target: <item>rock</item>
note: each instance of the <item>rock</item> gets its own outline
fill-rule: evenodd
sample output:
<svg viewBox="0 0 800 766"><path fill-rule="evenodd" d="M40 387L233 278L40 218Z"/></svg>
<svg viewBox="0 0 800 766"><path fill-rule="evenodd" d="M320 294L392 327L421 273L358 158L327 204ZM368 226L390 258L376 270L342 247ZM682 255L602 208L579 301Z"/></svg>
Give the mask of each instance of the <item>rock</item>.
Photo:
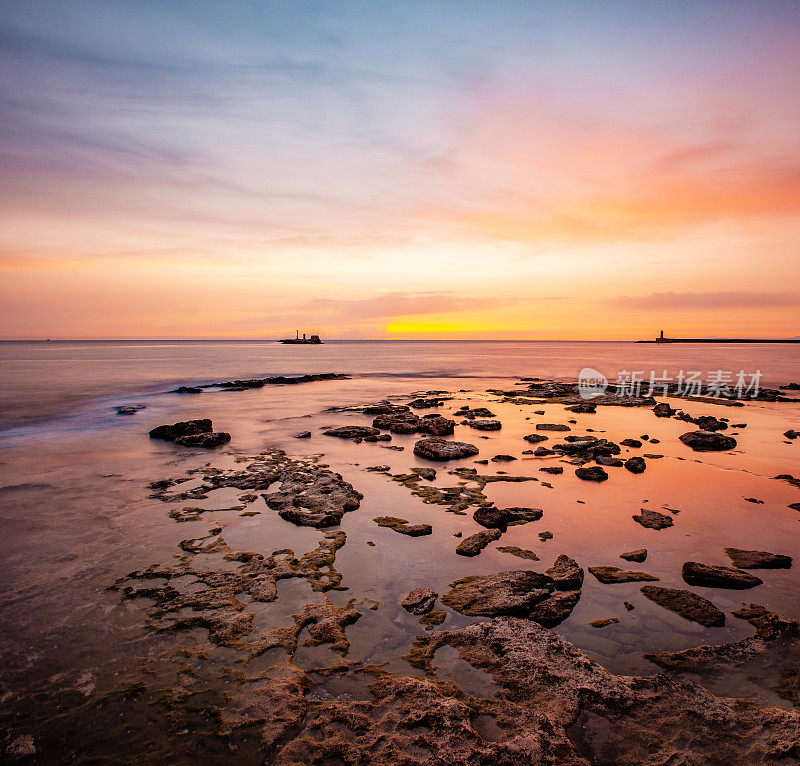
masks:
<svg viewBox="0 0 800 766"><path fill-rule="evenodd" d="M643 508L638 515L632 517L636 522L645 527L656 530L661 530L673 526L673 519L669 516L658 512Z"/></svg>
<svg viewBox="0 0 800 766"><path fill-rule="evenodd" d="M646 463L643 457L635 456L625 461L624 466L629 472L636 474L642 474L646 469Z"/></svg>
<svg viewBox="0 0 800 766"><path fill-rule="evenodd" d="M800 478L795 477L789 474L781 474L774 477L776 479L785 481L796 488L800 488Z"/></svg>
<svg viewBox="0 0 800 766"><path fill-rule="evenodd" d="M433 436L442 436L452 434L454 431L455 421L449 419L437 414L429 414L420 418L417 430L420 433L429 434Z"/></svg>
<svg viewBox="0 0 800 766"><path fill-rule="evenodd" d="M728 547L724 549L731 560L735 567L742 569L772 569L791 568L792 564L792 557L787 555L755 550L747 550Z"/></svg>
<svg viewBox="0 0 800 766"><path fill-rule="evenodd" d="M787 507L797 511L800 511L800 502L796 502L788 505Z"/></svg>
<svg viewBox="0 0 800 766"><path fill-rule="evenodd" d="M416 467L411 469L412 473L416 474L422 478L427 480L432 481L436 478L436 469L425 467Z"/></svg>
<svg viewBox="0 0 800 766"><path fill-rule="evenodd" d="M203 393L203 389L201 387L187 386L180 386L170 393L187 394L199 394Z"/></svg>
<svg viewBox="0 0 800 766"><path fill-rule="evenodd" d="M550 424L540 423L535 426L537 431L556 431L560 432L565 431L571 431L571 429L568 425L564 424Z"/></svg>
<svg viewBox="0 0 800 766"><path fill-rule="evenodd" d="M734 616L747 621L756 629L757 635L764 639L771 640L780 637L800 637L800 622L792 618L771 612L761 605L757 604L750 604L732 612Z"/></svg>
<svg viewBox="0 0 800 766"><path fill-rule="evenodd" d="M127 416L134 415L141 410L146 408L146 405L142 404L133 404L131 405L122 405L115 408L117 415L122 416Z"/></svg>
<svg viewBox="0 0 800 766"><path fill-rule="evenodd" d="M413 615L423 615L431 611L438 597L437 593L431 589L426 587L420 587L412 590L402 599L401 606Z"/></svg>
<svg viewBox="0 0 800 766"><path fill-rule="evenodd" d="M478 524L488 528L495 528L504 531L508 525L514 525L532 522L541 519L543 514L542 509L521 507L497 508L493 506L481 506L474 512L473 517Z"/></svg>
<svg viewBox="0 0 800 766"><path fill-rule="evenodd" d="M495 550L513 555L522 559L536 561L540 560L537 554L530 550L520 548L516 546L498 546Z"/></svg>
<svg viewBox="0 0 800 766"><path fill-rule="evenodd" d="M581 467L575 470L575 475L582 480L600 482L604 481L608 479L608 474L602 467L596 466L592 466L590 467Z"/></svg>
<svg viewBox="0 0 800 766"><path fill-rule="evenodd" d="M378 414L373 420L372 424L373 428L388 430L400 434L409 434L416 433L421 419L415 413L406 410L402 411L394 411Z"/></svg>
<svg viewBox="0 0 800 766"><path fill-rule="evenodd" d="M528 616L535 606L553 593L554 588L553 581L545 575L527 570L522 570L467 577L451 582L451 590L441 598L442 603L465 615L494 617L500 615L513 615Z"/></svg>
<svg viewBox="0 0 800 766"><path fill-rule="evenodd" d="M713 603L702 597L689 591L649 585L641 587L641 592L649 599L663 607L678 614L688 620L696 622L706 627L717 627L725 625L725 615Z"/></svg>
<svg viewBox="0 0 800 766"><path fill-rule="evenodd" d="M652 410L655 415L660 418L671 417L675 413L675 409L674 409L667 403L663 402L656 405Z"/></svg>
<svg viewBox="0 0 800 766"><path fill-rule="evenodd" d="M737 589L747 589L763 584L761 579L738 569L717 565L711 565L690 561L685 563L682 568L682 576L685 582L691 585L709 587Z"/></svg>
<svg viewBox="0 0 800 766"><path fill-rule="evenodd" d="M469 426L475 429L483 431L494 431L501 430L502 426L501 421L492 419L486 419L484 420L471 420L467 422Z"/></svg>
<svg viewBox="0 0 800 766"><path fill-rule="evenodd" d="M542 531L544 532L539 532L538 535L541 541L544 542L550 539L553 539L554 536L552 532L548 531Z"/></svg>
<svg viewBox="0 0 800 766"><path fill-rule="evenodd" d="M589 625L595 628L602 628L607 626L611 624L617 624L621 621L617 618L613 617L611 618L607 618L595 620L589 623Z"/></svg>
<svg viewBox="0 0 800 766"><path fill-rule="evenodd" d="M174 441L180 437L193 435L203 433L210 433L213 431L211 419L206 418L174 423L171 425L161 425L149 431L150 438L170 441Z"/></svg>
<svg viewBox="0 0 800 766"><path fill-rule="evenodd" d="M614 566L596 566L588 568L589 572L593 574L602 584L613 584L642 581L657 581L659 578L644 572L628 570L624 570Z"/></svg>
<svg viewBox="0 0 800 766"><path fill-rule="evenodd" d="M431 630L435 627L442 624L446 620L447 614L444 610L436 610L424 615L420 618L419 622L426 627L427 630Z"/></svg>
<svg viewBox="0 0 800 766"><path fill-rule="evenodd" d="M619 557L626 560L635 562L640 563L645 561L648 553L647 549L637 549L628 552L622 553Z"/></svg>
<svg viewBox="0 0 800 766"><path fill-rule="evenodd" d="M474 534L464 539L456 548L456 554L471 557L478 555L484 548L501 537L502 533L499 529L487 529Z"/></svg>
<svg viewBox="0 0 800 766"><path fill-rule="evenodd" d="M377 436L381 433L377 428L365 426L359 426L353 425L351 426L344 426L332 428L324 431L323 435L345 439L362 439L368 436Z"/></svg>
<svg viewBox="0 0 800 766"><path fill-rule="evenodd" d="M630 602L626 601L622 603L627 611L631 611L635 609L635 606Z"/></svg>
<svg viewBox="0 0 800 766"><path fill-rule="evenodd" d="M546 574L552 578L556 589L560 591L573 590L580 590L582 586L584 578L584 573L582 568L578 565L576 561L565 554L561 554L556 559L553 566L546 570Z"/></svg>
<svg viewBox="0 0 800 766"><path fill-rule="evenodd" d="M695 451L721 451L733 449L737 446L736 440L732 437L709 431L697 430L699 431L688 432L683 434L679 437L681 441Z"/></svg>
<svg viewBox="0 0 800 766"><path fill-rule="evenodd" d="M532 620L545 627L551 628L563 622L572 612L580 599L581 590L557 592L535 605L528 614L528 619Z"/></svg>
<svg viewBox="0 0 800 766"><path fill-rule="evenodd" d="M465 442L449 441L444 439L432 437L417 441L414 447L414 453L419 456L434 460L438 460L442 461L467 457L478 454L480 450L476 446Z"/></svg>
<svg viewBox="0 0 800 766"><path fill-rule="evenodd" d="M517 458L511 455L503 454L498 454L491 458L491 462L511 462L517 460Z"/></svg>
<svg viewBox="0 0 800 766"><path fill-rule="evenodd" d="M620 444L626 446L633 448L640 448L643 446L642 442L636 439L627 438L620 441Z"/></svg>
<svg viewBox="0 0 800 766"><path fill-rule="evenodd" d="M539 447L532 453L538 457L548 456L556 454L554 451L544 447Z"/></svg>
<svg viewBox="0 0 800 766"><path fill-rule="evenodd" d="M592 414L596 413L597 405L598 404L588 401L566 407L567 411L578 413Z"/></svg>
<svg viewBox="0 0 800 766"><path fill-rule="evenodd" d="M594 460L598 465L606 467L622 467L624 464L621 459L606 455L600 455Z"/></svg>
<svg viewBox="0 0 800 766"><path fill-rule="evenodd" d="M383 527L387 527L401 534L413 537L429 535L433 532L430 524L410 524L407 520L396 517L382 516L373 518L374 522Z"/></svg>
<svg viewBox="0 0 800 766"><path fill-rule="evenodd" d="M797 431L793 429L791 429L784 432L784 436L788 438L789 439L797 439L799 435Z"/></svg>
<svg viewBox="0 0 800 766"><path fill-rule="evenodd" d="M304 431L296 434L295 433L295 438L300 439L306 439L311 438L311 434L312 435L310 431Z"/></svg>
<svg viewBox="0 0 800 766"><path fill-rule="evenodd" d="M226 432L210 432L177 437L174 441L178 444L189 447L200 447L210 449L221 445L230 442L231 438L230 434Z"/></svg>
<svg viewBox="0 0 800 766"><path fill-rule="evenodd" d="M546 466L548 467L543 467L539 469L539 471L554 475L558 475L563 474L564 470L563 466Z"/></svg>
<svg viewBox="0 0 800 766"><path fill-rule="evenodd" d="M523 439L531 443L536 443L544 441L549 439L549 437L540 434L534 433L535 434L530 434L523 437Z"/></svg>

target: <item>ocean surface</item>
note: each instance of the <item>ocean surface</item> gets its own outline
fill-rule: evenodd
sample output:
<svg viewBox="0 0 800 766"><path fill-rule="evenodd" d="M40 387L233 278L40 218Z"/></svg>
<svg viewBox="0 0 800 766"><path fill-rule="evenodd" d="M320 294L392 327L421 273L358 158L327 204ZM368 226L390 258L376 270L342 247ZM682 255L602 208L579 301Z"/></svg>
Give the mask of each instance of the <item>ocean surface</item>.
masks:
<svg viewBox="0 0 800 766"><path fill-rule="evenodd" d="M0 342L0 431L25 424L53 425L52 420L69 416L101 416L123 400L157 395L179 385L192 385L228 379L323 372L340 372L363 378L510 378L532 376L559 379L575 379L583 367L595 368L613 380L623 371L640 371L675 377L682 371L699 371L704 375L717 370L733 372L734 377L743 369L748 376L761 372L761 384L773 387L800 379L800 346L767 344L661 345L624 342L501 341L332 341L319 346L286 346L270 341L49 341L45 342Z"/></svg>
<svg viewBox="0 0 800 766"><path fill-rule="evenodd" d="M266 556L289 548L299 557L317 549L327 530L295 525L277 515L263 491L250 494L224 485L197 498L164 500L153 494L152 482L179 481L178 490L197 488L205 471L237 470L277 448L295 460L323 461L364 496L358 509L345 514L337 530L347 535L333 562L345 588L316 593L304 578L279 580L276 601L242 600L236 606L253 619L253 636L295 624L293 616L322 601L344 608L353 600L360 618L347 628L347 662L356 669L377 664L399 675L421 675L404 658L425 628L399 604L411 588L429 587L443 596L456 578L521 569L543 572L565 553L587 570L578 605L555 631L614 673L651 675L659 671L644 654L733 642L753 635L754 628L732 612L751 602L799 619L798 577L800 557L800 489L774 476L798 473L799 440L783 436L789 427L800 430L800 396L793 402L670 402L692 414L727 418L738 447L724 452L694 453L678 439L691 426L678 418L656 418L650 407L601 406L595 414L569 412L561 402L530 403L493 394L491 389L524 389L517 377L573 379L587 366L614 378L624 371L677 377L680 372L762 374L761 384L770 387L800 381L799 346L662 346L628 343L499 342L331 342L318 347L292 347L270 342L0 342L0 714L0 731L33 739L45 762L200 763L263 763L255 724L226 740L213 722L235 710L235 694L249 700L247 679L284 667L290 656L278 646L256 656L211 642L206 626L152 630L158 607L147 595L132 598L114 585L138 572L145 587L168 584L189 596L204 587L194 571L214 571L220 578L240 565L213 550L187 553L194 541L218 539L235 550ZM605 585L588 572L590 566L640 567L665 587L686 588L680 570L686 560L728 565L725 546L781 553L795 558L791 569L758 571L764 583L750 591L694 587L727 615L724 626L704 628L646 599L638 582ZM391 434L389 442L356 442L324 434L334 426L369 426L373 416L342 408L385 399L407 404L430 391L447 393L432 411L456 421L453 439L477 445L480 455L439 464L413 454L418 434ZM437 469L436 477L421 488L448 490L470 483L457 468L492 476L483 493L496 507L542 508L540 521L511 527L475 558L456 554L458 541L483 529L471 514L428 502L398 479L421 467ZM604 483L582 481L562 455L534 456L525 437L542 424L556 423L578 434L642 441L623 450L621 458L643 455L648 468L641 475L615 466ZM751 664L698 680L714 694L747 697L761 704L788 708L792 703L774 692L787 661L777 649ZM305 633L290 659L310 677L309 699L372 699L363 681L314 671L343 662L330 645L310 646ZM210 451L147 438L154 426L201 417L212 418L215 429L231 433L231 443ZM235 379L323 372L348 373L352 378L233 391L211 388L198 396L169 393L178 386ZM441 676L482 697L495 693L482 672L442 651L435 656ZM472 428L459 412L463 406L491 408L503 429L486 433ZM394 516L433 527L428 536L409 537L374 523L378 516ZM669 515L675 524L659 531L639 525L633 515L646 508ZM477 620L447 608L443 629L456 629ZM641 548L649 550L641 565L624 563L619 553ZM537 560L521 559L501 549L506 545L537 554ZM132 416L118 416L115 407L126 404L145 405ZM181 561L194 570L154 577ZM619 621L597 630L591 622L611 618ZM119 760L120 741L129 755Z"/></svg>

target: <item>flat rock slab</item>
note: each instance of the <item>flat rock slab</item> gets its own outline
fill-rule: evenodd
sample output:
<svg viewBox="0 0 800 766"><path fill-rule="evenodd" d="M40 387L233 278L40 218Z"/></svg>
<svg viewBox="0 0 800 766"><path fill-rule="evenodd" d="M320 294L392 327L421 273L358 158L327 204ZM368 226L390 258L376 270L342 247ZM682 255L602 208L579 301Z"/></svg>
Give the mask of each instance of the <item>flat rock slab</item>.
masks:
<svg viewBox="0 0 800 766"><path fill-rule="evenodd" d="M552 431L560 432L571 431L570 425L562 424L553 424L541 423L534 426L537 431Z"/></svg>
<svg viewBox="0 0 800 766"><path fill-rule="evenodd" d="M766 551L748 550L729 547L724 550L735 566L741 569L772 569L791 568L793 559L789 555L771 553Z"/></svg>
<svg viewBox="0 0 800 766"><path fill-rule="evenodd" d="M643 581L657 581L659 578L645 572L626 570L613 566L596 566L588 568L589 572L593 574L602 584L613 584Z"/></svg>
<svg viewBox="0 0 800 766"><path fill-rule="evenodd" d="M488 507L480 507L474 512L473 517L476 522L484 527L505 530L507 526L527 523L539 520L543 515L542 509L520 507L498 508L492 506Z"/></svg>
<svg viewBox="0 0 800 766"><path fill-rule="evenodd" d="M622 559L639 563L643 562L646 560L648 552L647 549L637 549L632 551L624 552L618 556Z"/></svg>
<svg viewBox="0 0 800 766"><path fill-rule="evenodd" d="M691 585L710 587L734 589L747 589L761 585L763 581L759 578L735 568L718 565L711 565L690 561L685 563L682 568L682 576L685 582Z"/></svg>
<svg viewBox="0 0 800 766"><path fill-rule="evenodd" d="M590 467L582 467L575 470L575 475L582 480L599 482L606 481L609 477L607 472L602 467L596 466L592 466Z"/></svg>
<svg viewBox="0 0 800 766"><path fill-rule="evenodd" d="M680 441L695 451L723 451L732 449L737 446L737 441L732 437L715 432L709 431L698 430L685 433L680 436Z"/></svg>
<svg viewBox="0 0 800 766"><path fill-rule="evenodd" d="M548 440L549 437L536 433L527 435L522 438L531 443L537 443Z"/></svg>
<svg viewBox="0 0 800 766"><path fill-rule="evenodd" d="M324 435L345 439L362 439L371 436L378 436L380 433L379 429L366 426L342 426L329 429L323 432Z"/></svg>
<svg viewBox="0 0 800 766"><path fill-rule="evenodd" d="M412 590L401 600L401 606L413 615L422 615L426 614L432 610L438 596L436 592L429 588L425 587L420 587Z"/></svg>
<svg viewBox="0 0 800 766"><path fill-rule="evenodd" d="M417 441L414 446L414 454L433 460L442 461L467 457L475 455L479 453L478 447L469 443L453 441L437 438L428 438Z"/></svg>
<svg viewBox="0 0 800 766"><path fill-rule="evenodd" d="M387 527L401 534L414 537L429 535L433 532L430 524L410 524L407 520L396 517L382 516L372 519L380 526Z"/></svg>
<svg viewBox="0 0 800 766"><path fill-rule="evenodd" d="M582 569L575 560L565 554L560 554L554 562L554 566L546 570L546 574L552 578L556 589L562 591L580 590L582 586L584 578L584 573Z"/></svg>
<svg viewBox="0 0 800 766"><path fill-rule="evenodd" d="M494 419L486 419L482 420L469 420L468 425L475 429L485 431L494 431L501 430L502 426L501 421Z"/></svg>
<svg viewBox="0 0 800 766"><path fill-rule="evenodd" d="M647 509L641 509L640 514L636 515L632 517L636 522L645 527L656 530L664 529L674 525L673 518L665 514Z"/></svg>
<svg viewBox="0 0 800 766"><path fill-rule="evenodd" d="M502 533L499 529L487 529L474 534L466 538L457 546L456 551L458 555L466 556L470 557L478 555L484 548L501 537Z"/></svg>
<svg viewBox="0 0 800 766"><path fill-rule="evenodd" d="M493 617L503 615L528 616L536 605L550 596L554 590L554 584L551 578L545 575L530 571L508 571L493 574L470 576L451 582L451 590L441 598L442 603L465 615Z"/></svg>
<svg viewBox="0 0 800 766"><path fill-rule="evenodd" d="M527 549L523 549L516 546L499 546L495 549L501 552L516 556L522 559L536 561L540 560L538 555L533 551Z"/></svg>
<svg viewBox="0 0 800 766"><path fill-rule="evenodd" d="M641 588L642 594L664 608L674 612L688 620L696 622L706 627L717 627L725 625L725 615L713 603L702 597L689 591L649 585Z"/></svg>

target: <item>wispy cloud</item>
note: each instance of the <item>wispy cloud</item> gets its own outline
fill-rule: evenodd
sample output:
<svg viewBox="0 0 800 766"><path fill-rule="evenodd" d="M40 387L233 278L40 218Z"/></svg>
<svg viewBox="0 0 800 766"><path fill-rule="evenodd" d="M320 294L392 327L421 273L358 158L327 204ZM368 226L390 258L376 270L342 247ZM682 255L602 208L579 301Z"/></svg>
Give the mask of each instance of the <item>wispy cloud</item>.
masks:
<svg viewBox="0 0 800 766"><path fill-rule="evenodd" d="M772 292L721 291L719 292L658 292L637 296L619 296L607 302L617 307L636 310L665 309L716 310L725 309L780 308L792 306L800 306L800 294Z"/></svg>

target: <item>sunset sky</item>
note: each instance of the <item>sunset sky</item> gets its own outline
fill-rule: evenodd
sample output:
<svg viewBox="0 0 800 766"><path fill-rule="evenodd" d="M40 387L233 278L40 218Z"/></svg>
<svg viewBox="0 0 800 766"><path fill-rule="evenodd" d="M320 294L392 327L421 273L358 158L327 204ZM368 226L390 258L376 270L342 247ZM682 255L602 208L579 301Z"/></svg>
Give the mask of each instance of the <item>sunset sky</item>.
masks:
<svg viewBox="0 0 800 766"><path fill-rule="evenodd" d="M669 335L800 336L800 2L568 1L552 2L307 2L25 1L0 4L0 338L276 338L300 328L330 338L449 338L622 339L653 336L662 326Z"/></svg>

